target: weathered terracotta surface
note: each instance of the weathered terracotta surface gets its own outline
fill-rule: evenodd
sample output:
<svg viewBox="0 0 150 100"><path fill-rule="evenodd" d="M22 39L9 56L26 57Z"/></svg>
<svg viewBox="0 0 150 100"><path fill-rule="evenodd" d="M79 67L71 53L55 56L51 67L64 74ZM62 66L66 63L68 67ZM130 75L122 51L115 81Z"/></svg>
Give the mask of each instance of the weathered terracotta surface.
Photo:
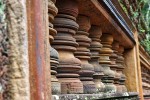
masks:
<svg viewBox="0 0 150 100"><path fill-rule="evenodd" d="M101 65L99 63L99 54L101 47L102 49L102 44L100 42L100 38L102 34L102 30L101 30L100 26L92 25L90 31L89 30L90 35L89 36L91 39L92 40L90 45L91 59L89 60L90 64L92 64L94 68L95 73L93 75L94 80L93 80L95 84L96 90L97 93L102 92L103 92L105 86L104 85L101 81L102 76L104 75L103 73L103 69Z"/></svg>
<svg viewBox="0 0 150 100"><path fill-rule="evenodd" d="M117 61L117 65L118 65L117 71L120 77L119 81L120 89L119 91L122 92L126 92L127 90L125 86L125 75L123 74L123 70L125 67L123 54L122 54L124 51L124 47L120 45L119 46L119 47L117 51L118 51L117 55L118 55Z"/></svg>
<svg viewBox="0 0 150 100"><path fill-rule="evenodd" d="M100 51L100 57L99 62L103 68L103 71L104 75L102 79L102 80L105 85L105 92L110 92L108 93L112 92L110 93L116 92L116 88L114 84L113 85L113 80L115 76L115 72L110 69L110 66L111 62L109 57L110 57L113 52L112 48L111 50L111 45L113 41L113 37L112 34L107 33L103 33L101 38L101 42L103 46L101 50Z"/></svg>
<svg viewBox="0 0 150 100"><path fill-rule="evenodd" d="M149 92L150 88L150 79L149 81L150 77L150 70L144 66L143 65L141 66L142 72L142 84L144 95L150 95L150 90Z"/></svg>
<svg viewBox="0 0 150 100"><path fill-rule="evenodd" d="M79 76L77 73L81 68L81 61L74 56L73 52L75 52L78 45L78 44L73 36L75 35L77 30L78 30L79 25L76 22L76 17L78 14L78 5L76 1L77 0L58 0L56 1L56 5L58 8L58 14L55 19L53 25L54 23L54 27L57 31L57 35L54 38L52 45L58 52L60 56L59 61L60 62L58 67L57 70L58 73L57 76L61 85L61 92L62 94L71 93L83 93L83 85L79 78Z"/></svg>
<svg viewBox="0 0 150 100"><path fill-rule="evenodd" d="M95 93L96 91L95 84L94 84L92 76L93 76L94 72L94 68L88 61L90 58L90 54L91 56L90 50L87 48L90 47L91 39L87 36L89 36L89 33L88 32L91 26L90 24L90 20L89 17L82 15L78 15L77 20L78 25L79 23L79 28L75 36L75 38L76 40L79 45L77 48L77 51L74 53L76 57L80 59L81 63L81 70L79 72L81 81L82 81L84 89L84 93Z"/></svg>
<svg viewBox="0 0 150 100"><path fill-rule="evenodd" d="M58 81L57 76L56 78L57 71L56 70L59 63L59 55L57 51L52 47L50 47L50 58L51 72L51 88L53 96L55 94L60 94L61 92L61 87L59 82Z"/></svg>
<svg viewBox="0 0 150 100"><path fill-rule="evenodd" d="M57 78L56 77L57 72L56 70L59 63L58 58L59 60L59 55L57 51L52 47L50 47L50 62L51 68L50 73L51 71L51 88L52 94L60 94L61 92L61 90L60 83L59 83ZM53 1L49 0L48 3L48 11L49 25L49 37L50 45L54 39L54 35L55 36L57 32L53 27L53 26L52 22L54 21L54 17L57 15L58 11L58 10L55 5L55 1Z"/></svg>
<svg viewBox="0 0 150 100"><path fill-rule="evenodd" d="M119 88L121 88L119 84L120 75L117 71L118 65L116 63L118 56L117 55L118 51L117 51L119 48L119 42L117 41L113 41L112 46L113 53L112 53L110 57L111 63L110 68L115 72L114 83L116 87L116 92L119 93L121 89Z"/></svg>
<svg viewBox="0 0 150 100"><path fill-rule="evenodd" d="M67 15L71 15L71 16L76 18L78 15L78 2L76 0L72 1L74 0L57 0L57 3L56 1L57 4L56 5L59 9L60 7L59 12L59 13Z"/></svg>
<svg viewBox="0 0 150 100"><path fill-rule="evenodd" d="M53 22L54 21L54 17L57 15L58 11L58 10L55 5L55 1L49 0L48 1L48 11L49 25L49 35L50 43L54 40L54 36L55 36L57 32L56 31L53 27L52 21Z"/></svg>

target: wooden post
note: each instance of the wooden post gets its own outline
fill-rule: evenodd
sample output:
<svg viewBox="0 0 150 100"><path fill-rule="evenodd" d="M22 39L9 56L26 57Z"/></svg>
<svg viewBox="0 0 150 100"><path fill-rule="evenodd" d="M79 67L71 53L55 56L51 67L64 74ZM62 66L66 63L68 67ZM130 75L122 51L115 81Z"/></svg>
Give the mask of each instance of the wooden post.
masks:
<svg viewBox="0 0 150 100"><path fill-rule="evenodd" d="M50 67L49 63L50 58L49 49L49 43L48 36L49 38L48 27L48 1L46 0L27 0L27 21L28 29L29 55L29 65L30 77L29 75L30 83L30 99L33 100L49 100L51 99L50 80Z"/></svg>
<svg viewBox="0 0 150 100"><path fill-rule="evenodd" d="M137 31L133 33L135 34L134 35L136 43L135 47L132 49L126 50L124 54L125 58L125 61L126 67L124 71L124 72L126 76L126 85L129 92L139 92L139 97L140 95L141 100L143 100L143 96L142 83L141 72L140 59L139 48L138 35Z"/></svg>
<svg viewBox="0 0 150 100"><path fill-rule="evenodd" d="M140 100L144 100L143 94L142 81L141 70L140 57L139 44L138 36L138 32L137 31L133 32L136 33L134 35L136 43L136 47L135 45L136 49L137 62L137 66L138 80L138 84L139 82L138 86L139 90L138 90L140 98L142 99Z"/></svg>

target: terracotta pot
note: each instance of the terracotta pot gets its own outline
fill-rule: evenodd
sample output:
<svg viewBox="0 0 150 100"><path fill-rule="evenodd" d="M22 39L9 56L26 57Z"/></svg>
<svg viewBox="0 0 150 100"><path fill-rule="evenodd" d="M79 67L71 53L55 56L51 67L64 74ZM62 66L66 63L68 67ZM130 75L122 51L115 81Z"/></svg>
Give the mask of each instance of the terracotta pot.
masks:
<svg viewBox="0 0 150 100"><path fill-rule="evenodd" d="M93 75L94 80L93 80L95 84L96 90L98 91L96 91L97 93L102 92L103 92L105 86L104 85L101 81L102 76L104 75L103 73L103 69L101 65L100 65L98 61L99 59L99 50L101 49L102 45L100 42L100 38L102 34L101 28L98 26L92 25L92 26L89 32L90 34L89 38L90 37L92 41L90 45L91 59L89 60L90 64L92 64L94 68L95 73Z"/></svg>
<svg viewBox="0 0 150 100"><path fill-rule="evenodd" d="M56 3L57 8L59 9L59 13L63 13L69 15L73 15L71 16L77 17L78 13L78 2L75 0L57 0Z"/></svg>
<svg viewBox="0 0 150 100"><path fill-rule="evenodd" d="M145 82L146 82L146 74L143 70L142 75L142 81Z"/></svg>
<svg viewBox="0 0 150 100"><path fill-rule="evenodd" d="M104 92L105 86L103 82L101 80L103 75L99 75L101 74L97 75L94 75L93 77L94 79L93 80L95 84L96 89L96 93L99 93Z"/></svg>
<svg viewBox="0 0 150 100"><path fill-rule="evenodd" d="M92 94L96 92L95 83L93 81L89 80L90 81L86 80L84 81L83 79L82 81L84 89L84 93L87 94Z"/></svg>
<svg viewBox="0 0 150 100"><path fill-rule="evenodd" d="M59 78L59 82L61 83L62 94L73 94L80 93L78 94L83 93L83 84L81 82L78 78Z"/></svg>
<svg viewBox="0 0 150 100"><path fill-rule="evenodd" d="M83 93L83 85L80 80L79 78L78 71L82 70L81 69L81 61L75 57L73 53L76 51L76 48L78 45L75 38L73 37L78 29L79 25L76 22L76 17L78 14L78 6L76 0L58 0L58 3L56 0L56 5L58 8L58 14L55 19L53 23L54 24L54 28L57 30L57 34L54 38L52 45L58 52L59 54L59 65L57 68L57 73L58 71L57 77L59 81L61 84L61 92L62 94L73 93Z"/></svg>
<svg viewBox="0 0 150 100"><path fill-rule="evenodd" d="M114 71L110 69L110 66L112 62L111 63L110 57L113 53L113 49L112 51L111 47L113 40L113 36L111 34L107 33L103 33L101 37L101 42L103 46L101 50L100 51L100 55L99 62L102 67L103 67L103 71L104 75L102 78L102 82L104 83L105 87L105 92L112 92L112 93L116 92L116 88L114 84L113 85L115 74L115 72Z"/></svg>
<svg viewBox="0 0 150 100"><path fill-rule="evenodd" d="M101 37L101 43L103 44L107 43L105 44L111 45L113 41L113 37L112 34L108 33L103 33Z"/></svg>
<svg viewBox="0 0 150 100"><path fill-rule="evenodd" d="M49 28L49 40L51 44L54 39L54 37L57 33L58 32L54 29L50 27Z"/></svg>
<svg viewBox="0 0 150 100"><path fill-rule="evenodd" d="M115 72L114 83L115 85L117 90L116 90L118 94L120 91L119 79L121 78L121 77L119 73L117 72L118 64L117 66L116 62L118 58L117 53L119 51L117 51L119 48L119 42L115 41L112 43L112 48L114 52L112 54L110 57L111 63L110 68Z"/></svg>
<svg viewBox="0 0 150 100"><path fill-rule="evenodd" d="M50 70L51 74L51 86L52 94L60 94L61 92L60 83L59 83L57 78L56 77L57 72L56 70L59 62L58 61L59 56L58 53L54 48L50 47L50 58L51 72ZM49 23L49 39L51 44L54 39L54 37L56 34L57 33L55 29L53 29L53 25L52 23L54 19L54 17L57 15L58 11L58 10L55 5L53 1L49 0L48 3L48 9Z"/></svg>
<svg viewBox="0 0 150 100"><path fill-rule="evenodd" d="M108 83L109 82L105 83L104 82L105 87L104 92L107 93L115 93L116 91L116 86L112 83L114 82Z"/></svg>
<svg viewBox="0 0 150 100"><path fill-rule="evenodd" d="M55 5L53 1L49 0L48 3L48 10L49 24L49 39L51 44L54 39L54 37L56 34L57 33L55 29L53 29L53 24L52 23L54 19L55 15L56 16L58 12L58 10Z"/></svg>
<svg viewBox="0 0 150 100"><path fill-rule="evenodd" d="M100 41L100 37L102 36L102 32L101 27L96 25L92 25L89 31L90 35L89 36L90 38L94 38L95 40L95 38L99 40ZM100 44L100 42L98 43Z"/></svg>
<svg viewBox="0 0 150 100"><path fill-rule="evenodd" d="M120 45L119 46L119 47L117 51L118 51L117 55L118 55L117 61L116 61L118 66L117 71L118 72L120 77L119 81L119 85L121 85L121 92L127 92L127 90L125 86L125 81L126 79L124 74L123 73L123 69L125 68L124 64L125 66L124 62L124 58L122 53L124 52L124 47Z"/></svg>
<svg viewBox="0 0 150 100"><path fill-rule="evenodd" d="M53 1L49 0L48 3L48 11L49 21L52 22L53 21L55 16L57 15L58 11L58 10L55 5Z"/></svg>
<svg viewBox="0 0 150 100"><path fill-rule="evenodd" d="M55 27L56 28L62 26L60 27L72 29L76 31L77 31L77 30L79 26L73 19L70 19L69 15L64 17L65 14L58 14L55 19L53 23Z"/></svg>
<svg viewBox="0 0 150 100"><path fill-rule="evenodd" d="M61 90L60 83L59 83L57 78L56 77L57 72L56 71L57 67L59 63L58 61L59 57L59 54L58 53L54 48L50 47L50 56L51 60L50 58L51 72L51 88L53 96L55 94L60 94L61 92Z"/></svg>
<svg viewBox="0 0 150 100"><path fill-rule="evenodd" d="M91 26L90 23L90 18L88 16L82 15L78 15L77 19L77 23L78 23L80 27L79 28L80 31L83 31L88 32Z"/></svg>
<svg viewBox="0 0 150 100"><path fill-rule="evenodd" d="M90 22L89 17L83 15L79 15L77 19L77 23L79 24L79 30L78 30L76 35L74 36L76 40L79 45L77 48L77 50L74 54L76 57L80 59L81 63L81 69L78 73L80 74L80 78L83 84L84 89L84 93L95 93L96 91L95 85L93 81L92 82L93 78L94 70L93 64L92 66L88 61L90 58L91 54L89 49L91 41L92 40L88 37L89 35L88 31L90 28Z"/></svg>

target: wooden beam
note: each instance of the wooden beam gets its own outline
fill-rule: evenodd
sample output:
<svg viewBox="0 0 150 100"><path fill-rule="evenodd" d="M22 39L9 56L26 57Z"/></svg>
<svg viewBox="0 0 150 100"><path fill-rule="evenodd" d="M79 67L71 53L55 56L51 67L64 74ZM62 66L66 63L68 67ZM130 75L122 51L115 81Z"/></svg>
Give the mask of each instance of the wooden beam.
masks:
<svg viewBox="0 0 150 100"><path fill-rule="evenodd" d="M128 91L133 92L138 92L138 87L137 89L138 85L137 72L136 68L137 70L137 61L135 53L136 51L134 47L133 49L125 50L124 54L125 62L125 67L124 72L126 76L126 84Z"/></svg>
<svg viewBox="0 0 150 100"><path fill-rule="evenodd" d="M140 63L144 65L144 67L145 67L150 70L150 64L147 60L147 59L144 58L143 55L140 54Z"/></svg>
<svg viewBox="0 0 150 100"><path fill-rule="evenodd" d="M29 65L30 77L29 75L30 81L30 99L33 100L49 100L51 99L50 84L50 71L49 73L50 67L49 62L50 56L49 51L48 28L48 1L46 0L27 0L27 21L28 29L29 53Z"/></svg>

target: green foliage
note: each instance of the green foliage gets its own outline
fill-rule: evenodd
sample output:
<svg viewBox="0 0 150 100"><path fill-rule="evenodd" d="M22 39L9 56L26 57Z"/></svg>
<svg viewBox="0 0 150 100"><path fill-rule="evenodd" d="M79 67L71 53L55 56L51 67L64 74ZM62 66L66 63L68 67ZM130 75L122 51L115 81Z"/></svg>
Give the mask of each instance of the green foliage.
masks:
<svg viewBox="0 0 150 100"><path fill-rule="evenodd" d="M5 5L4 5L2 0L0 0L0 15L4 14Z"/></svg>
<svg viewBox="0 0 150 100"><path fill-rule="evenodd" d="M0 78L0 94L3 93L6 87L5 84L6 86L6 81L4 77L7 77L3 74L7 71L5 71L6 67L6 61L7 63L6 59L6 56L2 55L4 52L7 52L7 48L5 47L6 45L6 43L4 42L6 38L6 34L5 36L6 32L6 28L5 17L5 7L3 3L4 0L0 0L0 60L1 58L0 63L0 70L1 68L0 73L1 71Z"/></svg>
<svg viewBox="0 0 150 100"><path fill-rule="evenodd" d="M128 14L127 8L126 8L122 2L122 0L119 0L121 6L125 13Z"/></svg>
<svg viewBox="0 0 150 100"><path fill-rule="evenodd" d="M150 37L147 37L147 38L141 41L141 44L145 49L148 53L149 55L150 53Z"/></svg>
<svg viewBox="0 0 150 100"><path fill-rule="evenodd" d="M150 0L141 0L143 3L142 10L141 8L141 13L143 16L144 22L146 26L147 27L145 27L147 31L145 32L149 33L150 29L150 16L149 18L150 14Z"/></svg>
<svg viewBox="0 0 150 100"><path fill-rule="evenodd" d="M145 39L140 42L148 53L150 54L150 0L139 0L139 4L137 5L141 6L141 12L140 10L141 15L142 16L140 16L143 21L142 22L144 23L140 23L138 24L142 26L143 24L143 26L140 30L140 32L146 33L146 37L147 35L146 39ZM142 30L146 30L144 31Z"/></svg>
<svg viewBox="0 0 150 100"><path fill-rule="evenodd" d="M4 22L5 16L5 3L4 5L3 0L0 0L0 22Z"/></svg>
<svg viewBox="0 0 150 100"><path fill-rule="evenodd" d="M138 33L146 34L148 37L140 42L148 53L150 54L150 36L149 38L150 34L150 0L137 0L137 2L133 2L130 4L130 8L127 9L126 7L128 7L122 2L124 1L120 0L119 1L123 9L127 14L133 23L134 27L135 25L138 31ZM135 8L134 11L133 12L133 7L134 9L136 6L136 10ZM129 3L129 0L128 1Z"/></svg>

